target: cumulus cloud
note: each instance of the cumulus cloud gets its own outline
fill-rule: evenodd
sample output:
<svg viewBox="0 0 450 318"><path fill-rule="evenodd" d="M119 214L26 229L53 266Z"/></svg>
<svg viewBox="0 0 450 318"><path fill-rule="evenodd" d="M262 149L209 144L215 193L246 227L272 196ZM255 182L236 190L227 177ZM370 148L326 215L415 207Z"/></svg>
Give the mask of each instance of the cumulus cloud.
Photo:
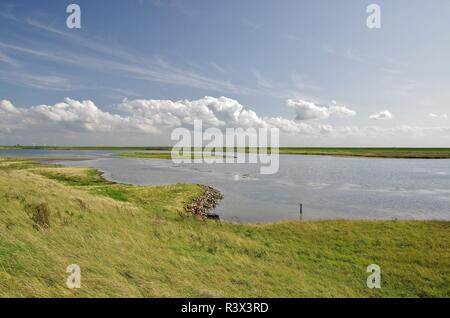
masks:
<svg viewBox="0 0 450 318"><path fill-rule="evenodd" d="M10 101L4 100L0 101L0 127L2 131L16 131L32 133L33 131L72 132L112 133L117 134L123 133L152 134L164 133L176 127L192 127L195 119L202 120L204 128L213 127L224 128L279 128L282 134L329 134L332 130L331 126L326 127L316 126L281 117L262 117L252 110L247 109L236 100L225 97L214 98L208 96L197 100L182 100L178 101L164 100L125 100L112 112L102 110L91 101L79 101L67 98L63 102L52 105L39 105L26 108L13 105Z"/></svg>
<svg viewBox="0 0 450 318"><path fill-rule="evenodd" d="M80 102L66 97L64 102L53 105L40 105L27 108L22 108L14 106L10 101L4 100L0 101L0 124L3 128L7 127L12 130L52 130L73 131L78 132L82 131L97 132L135 131L150 132L157 132L152 126L147 124L144 118L130 117L126 117L102 111L91 101L84 101Z"/></svg>
<svg viewBox="0 0 450 318"><path fill-rule="evenodd" d="M17 114L21 112L16 108L15 107L10 101L6 100L2 100L1 102L0 100L0 111L3 111L4 113L8 113Z"/></svg>
<svg viewBox="0 0 450 318"><path fill-rule="evenodd" d="M371 115L370 114L369 119L376 120L389 120L393 118L393 114L389 111L387 110L385 110Z"/></svg>
<svg viewBox="0 0 450 318"><path fill-rule="evenodd" d="M235 127L250 128L279 128L282 133L291 134L298 134L311 133L314 129L309 125L281 117L260 117L252 110L245 109L238 101L225 97L217 98L207 96L201 99L192 101L186 100L177 101L163 100L144 100L124 101L119 107L123 112L132 116L136 116L152 120L155 126L170 128L181 126L192 126L194 119L202 120L205 127L231 128Z"/></svg>
<svg viewBox="0 0 450 318"><path fill-rule="evenodd" d="M59 144L112 144L116 145L145 144L170 144L170 131L177 127L191 128L195 119L202 119L204 129L211 127L224 128L279 128L283 140L291 140L292 144L297 146L306 140L316 142L322 138L333 139L348 142L352 140L360 140L365 143L369 140L382 141L395 144L394 140L404 140L405 144L416 142L416 137L420 138L447 141L450 134L450 127L422 127L406 126L384 127L370 126L366 127L356 126L336 127L315 121L307 122L281 117L260 116L254 111L245 107L236 100L224 97L207 97L194 100L182 100L178 101L145 99L127 100L107 111L101 109L92 101L79 101L67 98L62 102L51 105L39 105L28 107L17 107L11 101L0 100L0 142L4 144L18 143ZM333 105L326 107L328 114L341 114L341 110L329 110Z"/></svg>
<svg viewBox="0 0 450 318"><path fill-rule="evenodd" d="M289 99L286 104L295 111L296 117L295 119L299 121L308 120L316 120L329 118L330 116L341 117L348 117L356 115L355 111L350 109L345 106L337 105L336 101L332 101L329 106L324 106L318 105L313 102L302 100L295 100Z"/></svg>
<svg viewBox="0 0 450 318"><path fill-rule="evenodd" d="M446 114L441 114L429 113L428 116L429 118L436 119L447 119L448 117L448 115Z"/></svg>

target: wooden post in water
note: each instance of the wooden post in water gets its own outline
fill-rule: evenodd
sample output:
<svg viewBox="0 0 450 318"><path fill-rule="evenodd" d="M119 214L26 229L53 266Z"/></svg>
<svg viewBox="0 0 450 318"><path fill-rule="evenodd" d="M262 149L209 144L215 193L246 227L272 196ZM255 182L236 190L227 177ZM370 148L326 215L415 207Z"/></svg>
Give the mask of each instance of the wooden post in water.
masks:
<svg viewBox="0 0 450 318"><path fill-rule="evenodd" d="M303 206L301 202L300 205L300 221L302 219L302 215L303 211L302 210L302 206Z"/></svg>

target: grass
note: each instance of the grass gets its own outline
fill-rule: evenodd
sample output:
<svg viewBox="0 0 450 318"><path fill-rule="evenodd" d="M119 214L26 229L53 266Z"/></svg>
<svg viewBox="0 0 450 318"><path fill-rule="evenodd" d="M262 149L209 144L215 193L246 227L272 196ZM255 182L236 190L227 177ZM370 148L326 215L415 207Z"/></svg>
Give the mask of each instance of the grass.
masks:
<svg viewBox="0 0 450 318"><path fill-rule="evenodd" d="M9 297L450 297L450 221L324 221L282 222L275 224L249 224L245 225L226 223L222 226L178 215L177 211L203 193L197 185L180 184L161 186L133 186L106 182L94 169L42 165L10 159L0 159L0 296ZM373 263L380 265L382 270L382 288L377 291L366 288L367 266ZM68 274L65 268L70 264L78 264L81 268L81 289L68 289L65 284Z"/></svg>
<svg viewBox="0 0 450 318"><path fill-rule="evenodd" d="M372 157L385 158L400 158L423 159L450 159L450 148L280 148L280 154L312 155L321 155L344 156Z"/></svg>
<svg viewBox="0 0 450 318"><path fill-rule="evenodd" d="M79 186L109 184L111 183L102 178L101 174L96 169L90 168L82 169L76 168L70 168L59 166L55 166L50 168L36 168L32 170L35 173L47 177L47 178L59 181L67 185Z"/></svg>

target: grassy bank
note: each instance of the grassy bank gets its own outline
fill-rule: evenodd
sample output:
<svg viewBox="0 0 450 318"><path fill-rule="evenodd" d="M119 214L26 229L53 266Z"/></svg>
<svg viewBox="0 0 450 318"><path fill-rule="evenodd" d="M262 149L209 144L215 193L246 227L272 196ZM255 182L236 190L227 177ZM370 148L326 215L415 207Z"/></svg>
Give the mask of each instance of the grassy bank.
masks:
<svg viewBox="0 0 450 318"><path fill-rule="evenodd" d="M450 223L435 221L336 221L290 222L262 225L243 225L226 223L222 226L195 220L176 212L203 193L199 186L182 184L152 187L142 187L108 183L95 169L45 165L9 159L0 159L0 296L7 297L19 296L108 297L116 296L159 297L187 296L200 297L277 297L355 296L360 297L423 297L450 296ZM382 270L382 289L372 291L366 287L366 267L373 263L380 265ZM71 290L66 287L66 266L74 263L80 265L82 273L82 289Z"/></svg>
<svg viewBox="0 0 450 318"><path fill-rule="evenodd" d="M302 155L318 155L341 156L373 157L382 158L405 158L428 159L450 159L450 148L325 148L316 148L282 147L278 150L280 154ZM33 149L56 150L93 150L116 151L127 151L126 156L133 157L138 157L129 152L150 150L157 151L169 151L173 148L168 146L152 147L70 147L48 146L0 146L0 149ZM157 154L152 158L170 159L170 156L164 153ZM259 151L256 148L238 148L237 150L242 152Z"/></svg>

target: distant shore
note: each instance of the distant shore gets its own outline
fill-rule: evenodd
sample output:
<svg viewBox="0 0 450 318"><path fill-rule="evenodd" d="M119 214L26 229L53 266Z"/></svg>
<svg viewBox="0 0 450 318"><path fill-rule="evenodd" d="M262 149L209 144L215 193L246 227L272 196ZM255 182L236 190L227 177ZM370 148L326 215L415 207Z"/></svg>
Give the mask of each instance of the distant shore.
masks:
<svg viewBox="0 0 450 318"><path fill-rule="evenodd" d="M93 160L97 158L93 156L30 156L28 157L14 157L15 160L33 161L42 162L67 161L80 161Z"/></svg>
<svg viewBox="0 0 450 318"><path fill-rule="evenodd" d="M368 147L362 148L353 148L339 147L335 148L321 147L279 147L279 154L284 155L310 155L333 156L365 157L380 158L393 158L416 159L450 159L450 148L372 148ZM0 146L0 150L26 149L45 150L55 150L92 151L137 151L170 151L173 147L167 146L137 147L109 146L81 146L77 147L67 146ZM257 152L261 150L256 148L235 148L240 152ZM153 156L153 158L168 158L168 154ZM128 155L126 156L135 157L143 155ZM236 149L227 149L227 152L231 152ZM198 151L201 149L192 148L192 150Z"/></svg>

